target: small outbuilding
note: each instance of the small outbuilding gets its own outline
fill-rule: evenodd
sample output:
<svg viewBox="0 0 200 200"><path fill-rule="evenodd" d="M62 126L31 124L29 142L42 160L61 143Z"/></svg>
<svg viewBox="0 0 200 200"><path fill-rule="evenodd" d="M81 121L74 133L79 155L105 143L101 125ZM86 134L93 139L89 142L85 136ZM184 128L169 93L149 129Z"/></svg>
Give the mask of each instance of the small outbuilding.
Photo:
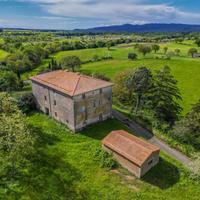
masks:
<svg viewBox="0 0 200 200"><path fill-rule="evenodd" d="M159 162L159 155L160 149L157 147L131 134L123 130L115 130L117 131L113 131L106 136L102 141L103 148L108 152L112 154L113 154L114 158L125 168L127 169L137 177L140 178Z"/></svg>

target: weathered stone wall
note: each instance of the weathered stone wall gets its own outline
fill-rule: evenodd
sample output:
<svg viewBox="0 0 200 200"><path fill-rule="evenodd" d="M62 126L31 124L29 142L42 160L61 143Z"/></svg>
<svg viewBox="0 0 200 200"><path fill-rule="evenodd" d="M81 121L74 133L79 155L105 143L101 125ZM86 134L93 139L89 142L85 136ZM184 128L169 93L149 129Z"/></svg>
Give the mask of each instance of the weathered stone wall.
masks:
<svg viewBox="0 0 200 200"><path fill-rule="evenodd" d="M74 131L74 105L73 100L71 97L67 96L47 87L37 83L32 82L32 89L34 97L35 97L38 109L39 109L45 113L47 114L46 111L47 108L49 112L49 116L51 116L57 120L67 125L68 125L69 128Z"/></svg>
<svg viewBox="0 0 200 200"><path fill-rule="evenodd" d="M73 99L74 99L75 117L75 124L76 130L80 130L81 129L87 125L100 121L105 120L111 117L112 109L112 87L106 87L108 88L104 88L89 92L86 93L82 95L75 96Z"/></svg>
<svg viewBox="0 0 200 200"><path fill-rule="evenodd" d="M141 176L141 168L128 160L120 155L114 152L105 146L103 145L104 150L105 150L109 153L113 155L113 157L121 166L125 168L132 173L137 177L140 178Z"/></svg>
<svg viewBox="0 0 200 200"><path fill-rule="evenodd" d="M156 152L149 157L141 167L135 164L122 156L115 152L114 152L110 149L104 145L103 146L104 150L105 150L109 153L113 155L113 156L119 163L122 166L132 173L137 177L140 178L146 174L149 170L157 164L158 164L159 160L159 152Z"/></svg>
<svg viewBox="0 0 200 200"><path fill-rule="evenodd" d="M152 154L145 162L141 168L141 176L143 176L145 174L153 167L157 164L158 164L159 160L159 152L156 152Z"/></svg>

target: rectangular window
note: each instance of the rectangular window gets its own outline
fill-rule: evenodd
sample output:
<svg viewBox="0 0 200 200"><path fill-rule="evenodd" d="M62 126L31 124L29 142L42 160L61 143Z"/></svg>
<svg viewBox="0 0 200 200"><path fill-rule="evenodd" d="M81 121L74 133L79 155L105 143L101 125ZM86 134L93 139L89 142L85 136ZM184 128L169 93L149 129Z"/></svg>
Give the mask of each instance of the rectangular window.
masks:
<svg viewBox="0 0 200 200"><path fill-rule="evenodd" d="M93 104L94 109L96 106L96 101L94 99Z"/></svg>
<svg viewBox="0 0 200 200"><path fill-rule="evenodd" d="M148 165L151 165L153 162L153 160L150 160L148 163Z"/></svg>
<svg viewBox="0 0 200 200"><path fill-rule="evenodd" d="M56 105L56 100L54 100L54 105Z"/></svg>
<svg viewBox="0 0 200 200"><path fill-rule="evenodd" d="M48 97L44 96L45 101L48 99L46 98Z"/></svg>
<svg viewBox="0 0 200 200"><path fill-rule="evenodd" d="M55 116L57 117L57 112L55 112Z"/></svg>
<svg viewBox="0 0 200 200"><path fill-rule="evenodd" d="M102 94L102 89L100 89L100 94Z"/></svg>
<svg viewBox="0 0 200 200"><path fill-rule="evenodd" d="M82 99L85 99L85 94L82 94Z"/></svg>

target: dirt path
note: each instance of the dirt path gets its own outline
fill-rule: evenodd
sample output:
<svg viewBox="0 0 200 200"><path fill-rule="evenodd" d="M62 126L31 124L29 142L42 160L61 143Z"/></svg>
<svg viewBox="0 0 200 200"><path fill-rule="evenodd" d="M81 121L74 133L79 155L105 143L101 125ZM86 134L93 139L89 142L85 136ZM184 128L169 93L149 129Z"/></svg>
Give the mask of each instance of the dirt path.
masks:
<svg viewBox="0 0 200 200"><path fill-rule="evenodd" d="M187 156L180 152L175 149L172 148L167 144L159 139L155 136L149 131L142 127L138 124L132 120L128 119L125 115L118 111L114 110L113 111L113 116L120 121L135 133L137 136L142 137L146 139L151 143L156 145L157 146L162 150L171 156L179 161L186 166L188 166L191 161Z"/></svg>

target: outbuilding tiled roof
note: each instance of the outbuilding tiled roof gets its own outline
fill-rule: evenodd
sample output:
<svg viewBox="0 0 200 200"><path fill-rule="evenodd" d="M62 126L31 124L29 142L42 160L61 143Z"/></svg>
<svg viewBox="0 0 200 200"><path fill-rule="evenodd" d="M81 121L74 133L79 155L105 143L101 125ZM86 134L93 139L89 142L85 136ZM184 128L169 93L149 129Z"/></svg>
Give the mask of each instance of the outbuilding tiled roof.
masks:
<svg viewBox="0 0 200 200"><path fill-rule="evenodd" d="M109 82L97 79L87 76L76 73L64 71L62 70L57 70L59 71L55 71L42 74L32 77L31 80L47 86L63 93L65 93L71 96L79 95L80 94L98 89L103 88L110 86L114 85L113 84Z"/></svg>
<svg viewBox="0 0 200 200"><path fill-rule="evenodd" d="M125 158L139 166L142 166L145 161L155 152L159 152L160 150L159 148L135 136L123 130L116 130L118 131L113 131L106 136L102 141L102 144L108 148L116 153L117 153Z"/></svg>

